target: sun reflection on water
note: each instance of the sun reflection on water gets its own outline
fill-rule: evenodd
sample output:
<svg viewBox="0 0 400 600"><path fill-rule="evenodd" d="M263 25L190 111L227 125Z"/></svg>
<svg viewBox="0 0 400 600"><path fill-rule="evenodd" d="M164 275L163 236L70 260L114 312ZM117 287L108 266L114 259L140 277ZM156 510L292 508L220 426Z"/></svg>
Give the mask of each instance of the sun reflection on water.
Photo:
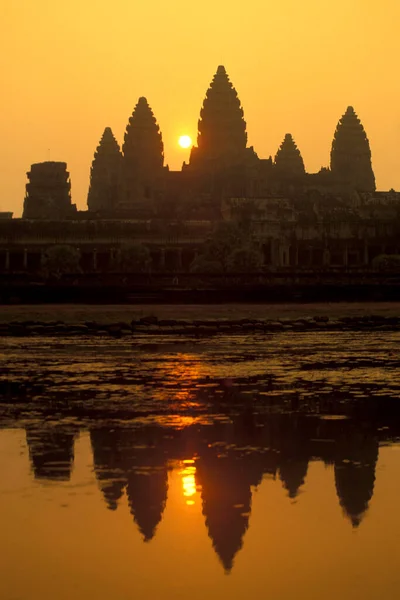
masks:
<svg viewBox="0 0 400 600"><path fill-rule="evenodd" d="M182 460L182 467L181 472L182 482L183 494L186 500L186 504L190 506L195 504L195 497L197 490L196 486L195 473L196 473L195 460L193 459Z"/></svg>

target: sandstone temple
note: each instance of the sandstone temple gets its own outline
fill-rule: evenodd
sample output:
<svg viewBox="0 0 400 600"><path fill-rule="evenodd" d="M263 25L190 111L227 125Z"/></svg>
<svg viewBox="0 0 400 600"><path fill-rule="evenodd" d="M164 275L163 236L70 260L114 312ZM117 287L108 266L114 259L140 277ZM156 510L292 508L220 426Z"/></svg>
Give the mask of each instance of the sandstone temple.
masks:
<svg viewBox="0 0 400 600"><path fill-rule="evenodd" d="M263 268L338 266L368 266L377 254L400 254L400 194L393 191L377 193L368 137L353 107L349 106L339 119L333 137L329 165L314 173L307 173L300 149L291 133L286 133L274 157L260 158L248 141L244 111L237 93L224 67L219 66L206 93L200 112L196 145L191 148L189 161L177 172L165 165L162 133L147 98L140 97L128 121L121 146L110 128L106 127L95 151L90 173L86 211L79 211L72 202L69 174L65 162L46 162L32 165L29 173L22 219L0 219L0 270L36 270L49 246L58 244L71 245L80 250L83 268L91 270L109 269L121 245L140 243L149 249L154 270L188 270L194 258L219 223L232 221L246 211L251 223L251 231L263 253Z"/></svg>

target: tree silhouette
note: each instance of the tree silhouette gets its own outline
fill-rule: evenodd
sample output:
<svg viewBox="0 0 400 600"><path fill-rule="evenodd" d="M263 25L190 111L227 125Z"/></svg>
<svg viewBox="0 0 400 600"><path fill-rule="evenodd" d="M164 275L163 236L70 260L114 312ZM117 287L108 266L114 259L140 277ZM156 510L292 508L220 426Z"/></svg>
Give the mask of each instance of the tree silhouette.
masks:
<svg viewBox="0 0 400 600"><path fill-rule="evenodd" d="M151 258L149 249L141 243L133 243L131 244L127 244L121 247L115 259L115 265L117 269L126 272L147 272L151 265Z"/></svg>
<svg viewBox="0 0 400 600"><path fill-rule="evenodd" d="M192 272L216 272L225 273L242 271L240 272L258 271L262 265L263 261L263 257L256 242L252 237L246 227L241 227L240 222L223 222L218 225L216 230L203 246L202 250L192 263L191 268Z"/></svg>
<svg viewBox="0 0 400 600"><path fill-rule="evenodd" d="M68 245L56 245L49 248L46 252L43 262L43 269L47 275L60 276L67 273L76 273L80 271L80 250Z"/></svg>

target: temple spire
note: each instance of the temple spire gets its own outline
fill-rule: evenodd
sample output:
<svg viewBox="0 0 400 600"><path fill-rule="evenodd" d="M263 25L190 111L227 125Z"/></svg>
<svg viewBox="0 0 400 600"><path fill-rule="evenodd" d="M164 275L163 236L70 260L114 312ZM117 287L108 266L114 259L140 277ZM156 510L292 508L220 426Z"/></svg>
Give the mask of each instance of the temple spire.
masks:
<svg viewBox="0 0 400 600"><path fill-rule="evenodd" d="M160 169L163 167L164 160L162 136L159 127L152 111L145 97L140 97L129 120L124 138L123 151L126 168L131 169L140 174L145 175Z"/></svg>
<svg viewBox="0 0 400 600"><path fill-rule="evenodd" d="M287 133L283 141L278 150L274 161L277 172L283 177L291 178L295 177L299 177L305 174L305 169L303 159L299 150L291 134Z"/></svg>
<svg viewBox="0 0 400 600"><path fill-rule="evenodd" d="M331 170L334 177L338 182L342 182L353 187L359 191L375 191L375 179L371 162L371 152L368 138L364 129L352 106L349 106L344 114L339 121L334 136L331 152Z"/></svg>
<svg viewBox="0 0 400 600"><path fill-rule="evenodd" d="M122 156L120 148L110 127L106 127L99 144L96 150L92 164L90 178L90 185L88 195L88 207L90 211L107 211L112 210L118 205L120 198L122 178Z"/></svg>
<svg viewBox="0 0 400 600"><path fill-rule="evenodd" d="M145 97L140 97L129 120L124 138L123 151L124 179L125 194L124 201L124 207L129 209L134 208L140 208L145 210L148 208L149 200L154 198L154 194L162 174L164 162L164 149L161 132L154 115Z"/></svg>
<svg viewBox="0 0 400 600"><path fill-rule="evenodd" d="M198 122L198 129L197 146L192 149L190 161L191 165L204 167L227 166L243 163L246 152L247 136L243 110L236 91L231 82L224 67L220 64L207 91L200 114L200 118Z"/></svg>

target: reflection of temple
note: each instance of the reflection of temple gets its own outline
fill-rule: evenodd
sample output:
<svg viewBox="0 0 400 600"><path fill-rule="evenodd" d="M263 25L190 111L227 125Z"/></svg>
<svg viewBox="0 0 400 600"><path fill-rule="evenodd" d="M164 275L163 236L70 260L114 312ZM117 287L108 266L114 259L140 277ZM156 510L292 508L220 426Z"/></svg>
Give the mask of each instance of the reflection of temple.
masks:
<svg viewBox="0 0 400 600"><path fill-rule="evenodd" d="M115 510L125 488L127 494L130 511L145 541L151 540L162 517L167 498L168 478L166 460L163 449L158 438L162 436L162 429L121 430L117 428L110 430L106 428L93 428L90 432L94 462L94 468L99 485L109 509Z"/></svg>
<svg viewBox="0 0 400 600"><path fill-rule="evenodd" d="M212 541L214 548L227 572L232 569L234 557L242 546L243 537L248 527L251 507L251 482L244 465L233 456L219 456L218 448L215 448L197 462L197 482L201 487L202 491L203 511L209 535Z"/></svg>
<svg viewBox="0 0 400 600"><path fill-rule="evenodd" d="M349 518L354 528L358 527L368 507L373 494L375 478L375 472L378 455L378 439L373 433L361 430L351 431L346 430L338 441L334 468L336 488L340 503L345 513Z"/></svg>
<svg viewBox="0 0 400 600"><path fill-rule="evenodd" d="M122 423L89 428L95 476L107 507L112 510L116 509L125 490L130 511L144 541L151 541L162 518L167 500L169 466L195 455L195 479L189 484L193 489L196 483L201 492L202 508L209 536L216 553L227 573L232 569L235 557L243 545L243 540L249 525L253 489L267 476L281 482L290 498L296 498L305 482L309 460L324 460L327 465L334 465L334 475L339 503L355 528L359 525L373 495L378 449L377 429L351 420L322 420L294 414L255 415L248 410L226 422L212 425L192 425L179 430L160 426L141 426ZM27 428L26 435L34 478L58 481L69 479L73 462L75 430L67 426L45 424Z"/></svg>
<svg viewBox="0 0 400 600"><path fill-rule="evenodd" d="M290 498L293 499L297 496L302 485L304 484L307 473L310 456L307 434L306 423L302 422L298 423L295 415L292 419L281 419L280 439L279 476Z"/></svg>
<svg viewBox="0 0 400 600"><path fill-rule="evenodd" d="M157 527L161 520L166 505L168 484L168 473L165 465L157 467L153 465L144 467L142 472L133 470L128 474L127 493L131 513L141 532L145 541L150 541L153 537Z"/></svg>
<svg viewBox="0 0 400 600"><path fill-rule="evenodd" d="M247 142L246 122L239 97L223 66L219 66L207 91L200 113L196 146L192 148L188 164L184 163L180 171L171 171L164 163L162 132L145 97L139 99L128 122L121 150L110 128L106 128L95 153L91 169L87 211L77 212L71 202L69 181L65 163L49 162L31 165L23 218L37 221L27 224L22 220L10 219L0 223L6 242L4 262L0 256L0 270L33 270L38 261L32 258L53 244L71 244L93 259L81 265L84 270L104 270L121 245L134 241L147 245L152 252L153 270L163 271L170 264L176 270L187 270L196 252L219 220L234 219L238 208L255 208L252 217L253 230L264 249L264 265L278 267L355 266L370 265L374 256L399 252L400 195L395 192L376 192L369 142L365 131L353 108L349 106L338 122L332 143L330 165L313 174L306 173L302 155L291 134L287 132L273 160L260 158ZM104 264L96 259L97 254L107 256ZM68 227L53 221L69 219ZM169 253L175 256L169 261L165 259Z"/></svg>
<svg viewBox="0 0 400 600"><path fill-rule="evenodd" d="M257 485L261 482L263 474L264 458L256 451L249 453L244 450L255 432L247 415L243 420L235 419L232 426L223 425L215 426L208 433L207 440L197 462L196 480L201 489L201 494L206 525L215 550L221 561L226 572L230 572L233 566L235 556L242 546L244 534L248 530L251 507L252 487ZM253 444L257 444L254 437Z"/></svg>
<svg viewBox="0 0 400 600"><path fill-rule="evenodd" d="M66 427L59 425L52 426L48 424L43 424L43 426L27 427L26 432L26 439L33 471L35 478L58 481L68 481L70 478L74 457L74 444L76 433L70 427Z"/></svg>
<svg viewBox="0 0 400 600"><path fill-rule="evenodd" d="M151 540L155 533L156 529L162 518L167 499L168 483L168 473L166 459L162 442L162 429L152 429L135 432L133 435L126 431L126 441L124 463L127 475L127 495L131 513L145 541Z"/></svg>
<svg viewBox="0 0 400 600"><path fill-rule="evenodd" d="M126 477L122 467L121 430L103 427L90 429L90 434L93 457L94 471L100 488L103 494L107 507L111 510L116 510L120 499L126 485Z"/></svg>

